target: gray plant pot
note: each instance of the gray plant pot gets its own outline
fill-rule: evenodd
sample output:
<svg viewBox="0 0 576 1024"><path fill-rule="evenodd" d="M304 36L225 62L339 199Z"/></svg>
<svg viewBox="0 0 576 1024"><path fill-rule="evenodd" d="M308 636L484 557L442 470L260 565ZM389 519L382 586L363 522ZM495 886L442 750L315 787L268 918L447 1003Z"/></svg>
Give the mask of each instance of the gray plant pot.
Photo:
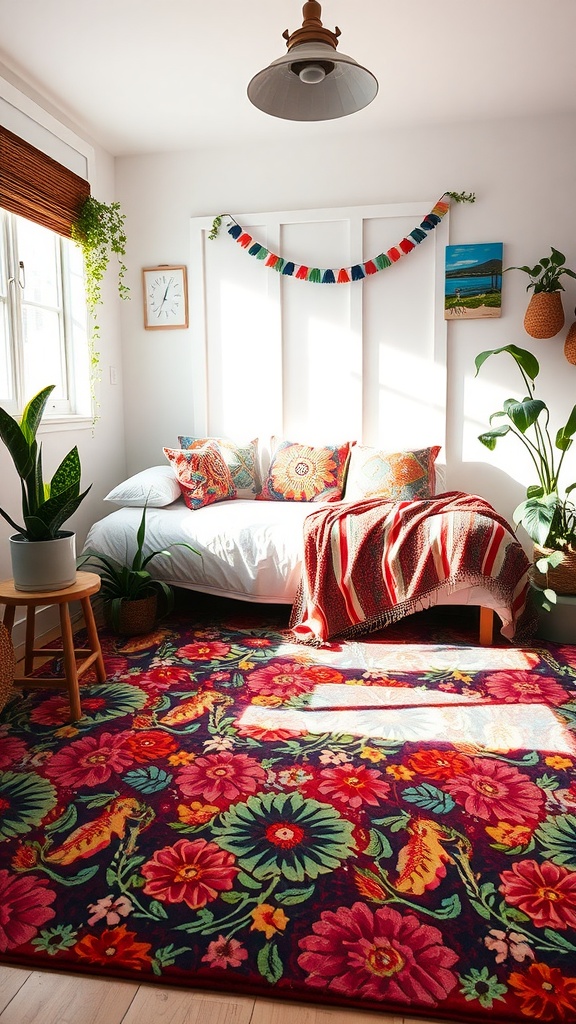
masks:
<svg viewBox="0 0 576 1024"><path fill-rule="evenodd" d="M76 579L76 534L70 531L60 531L58 537L50 540L32 541L19 534L10 537L10 549L15 590L28 591L45 591L60 590L72 585Z"/></svg>

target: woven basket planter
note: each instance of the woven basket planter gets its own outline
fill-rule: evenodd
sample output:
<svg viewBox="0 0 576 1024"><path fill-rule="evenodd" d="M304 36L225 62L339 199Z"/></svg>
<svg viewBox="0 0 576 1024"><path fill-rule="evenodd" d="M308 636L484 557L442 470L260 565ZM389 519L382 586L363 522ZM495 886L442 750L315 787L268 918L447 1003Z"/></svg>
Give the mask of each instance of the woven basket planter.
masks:
<svg viewBox="0 0 576 1024"><path fill-rule="evenodd" d="M539 572L534 564L532 568L532 581L539 588L550 588L559 594L576 595L576 550L569 549L563 554L563 558L558 566L548 569L546 575ZM551 553L551 549L546 549L534 546L534 557L535 561Z"/></svg>
<svg viewBox="0 0 576 1024"><path fill-rule="evenodd" d="M4 625L0 622L0 709L1 711L13 693L13 684L15 665L15 658L13 645L10 633Z"/></svg>
<svg viewBox="0 0 576 1024"><path fill-rule="evenodd" d="M118 629L111 624L108 604L104 603L104 615L106 624L115 632L127 636L134 636L151 632L154 628L157 616L157 595L154 593L147 597L135 600L123 600L121 606Z"/></svg>
<svg viewBox="0 0 576 1024"><path fill-rule="evenodd" d="M524 328L531 337L538 339L545 339L555 337L564 326L565 319L560 290L555 292L539 292L532 295L527 308L524 320Z"/></svg>

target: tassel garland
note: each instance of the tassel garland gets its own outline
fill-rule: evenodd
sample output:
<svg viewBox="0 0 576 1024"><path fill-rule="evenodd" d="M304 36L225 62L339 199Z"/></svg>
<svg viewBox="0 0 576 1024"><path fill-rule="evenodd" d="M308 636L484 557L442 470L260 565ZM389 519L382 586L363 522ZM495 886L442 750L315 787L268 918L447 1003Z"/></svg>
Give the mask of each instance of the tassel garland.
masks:
<svg viewBox="0 0 576 1024"><path fill-rule="evenodd" d="M348 283L361 280L389 267L401 258L414 250L440 222L448 211L451 199L457 202L475 203L475 193L464 193L446 192L439 200L418 226L385 253L381 253L365 262L344 268L322 269L297 264L273 253L255 240L229 215L222 214L215 217L209 239L216 238L224 216L228 216L231 223L228 229L228 234L251 255L282 275L314 283L331 284Z"/></svg>

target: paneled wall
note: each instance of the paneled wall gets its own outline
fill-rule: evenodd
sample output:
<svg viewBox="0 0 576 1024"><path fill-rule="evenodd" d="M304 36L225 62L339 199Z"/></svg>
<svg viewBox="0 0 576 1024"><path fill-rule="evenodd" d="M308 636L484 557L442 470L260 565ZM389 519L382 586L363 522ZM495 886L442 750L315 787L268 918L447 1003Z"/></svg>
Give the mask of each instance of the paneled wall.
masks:
<svg viewBox="0 0 576 1024"><path fill-rule="evenodd" d="M224 434L235 437L280 435L297 441L337 441L352 439L394 450L406 446L444 445L446 402L446 326L442 313L443 263L448 234L448 214L418 247L385 270L349 284L317 284L281 275L247 253L226 231L231 221L225 217L217 239L208 239L213 219L195 217L191 222L191 295L194 396L192 429L195 433ZM323 268L348 267L387 251L419 224L435 203L431 202L257 214L234 214L234 219L257 241L294 263Z"/></svg>

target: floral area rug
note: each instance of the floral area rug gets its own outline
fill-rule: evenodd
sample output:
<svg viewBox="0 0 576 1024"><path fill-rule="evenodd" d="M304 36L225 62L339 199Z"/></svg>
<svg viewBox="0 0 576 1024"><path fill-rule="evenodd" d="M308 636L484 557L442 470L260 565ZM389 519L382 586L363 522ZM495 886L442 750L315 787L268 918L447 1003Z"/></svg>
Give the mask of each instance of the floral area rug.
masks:
<svg viewBox="0 0 576 1024"><path fill-rule="evenodd" d="M476 1023L576 1020L576 648L551 645L478 647L473 634L418 615L365 640L312 648L288 640L288 610L195 600L152 634L129 640L101 631L108 681L82 686L83 720L69 724L67 696L60 690L30 691L11 700L0 717L0 958L6 963L109 975Z"/></svg>

